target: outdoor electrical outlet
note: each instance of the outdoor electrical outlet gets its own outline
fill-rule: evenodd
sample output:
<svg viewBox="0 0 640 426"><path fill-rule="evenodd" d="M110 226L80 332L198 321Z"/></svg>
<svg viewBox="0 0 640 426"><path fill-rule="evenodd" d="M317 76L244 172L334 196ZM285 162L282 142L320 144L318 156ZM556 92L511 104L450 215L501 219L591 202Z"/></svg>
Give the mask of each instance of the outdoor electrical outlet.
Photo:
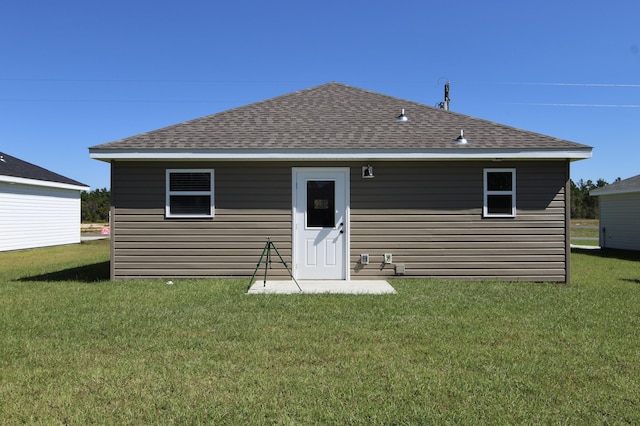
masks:
<svg viewBox="0 0 640 426"><path fill-rule="evenodd" d="M389 264L393 263L392 258L392 254L390 253L385 253L384 256L384 262L385 264Z"/></svg>
<svg viewBox="0 0 640 426"><path fill-rule="evenodd" d="M369 254L361 254L360 261L360 263L365 265L368 264L369 264Z"/></svg>

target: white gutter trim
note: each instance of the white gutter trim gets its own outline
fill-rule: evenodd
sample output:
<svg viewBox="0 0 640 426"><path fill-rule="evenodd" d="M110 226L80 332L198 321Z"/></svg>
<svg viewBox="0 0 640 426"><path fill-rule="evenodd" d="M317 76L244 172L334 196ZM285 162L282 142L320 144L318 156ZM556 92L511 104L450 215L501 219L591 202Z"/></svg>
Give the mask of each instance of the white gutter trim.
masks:
<svg viewBox="0 0 640 426"><path fill-rule="evenodd" d="M591 158L591 148L580 148L576 149L542 150L525 150L509 149L497 150L475 149L429 150L420 151L400 150L345 151L279 150L250 151L242 150L200 150L187 151L183 150L152 150L138 151L134 150L96 149L90 150L90 158L104 161L113 160L244 160L267 161L298 160L314 161L321 160L446 160L481 159L584 159Z"/></svg>
<svg viewBox="0 0 640 426"><path fill-rule="evenodd" d="M48 181L33 179L14 177L12 176L0 175L0 182L3 182L11 184L19 184L35 186L44 187L75 190L82 191L88 191L90 187L82 185L75 185L57 182Z"/></svg>

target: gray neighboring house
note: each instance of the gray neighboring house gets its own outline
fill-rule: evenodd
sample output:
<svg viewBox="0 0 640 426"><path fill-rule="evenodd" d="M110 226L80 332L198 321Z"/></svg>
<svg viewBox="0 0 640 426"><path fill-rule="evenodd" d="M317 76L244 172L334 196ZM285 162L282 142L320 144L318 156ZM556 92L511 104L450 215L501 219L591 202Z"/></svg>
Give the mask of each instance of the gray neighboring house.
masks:
<svg viewBox="0 0 640 426"><path fill-rule="evenodd" d="M250 277L269 236L298 279L355 280L398 276L454 279L560 281L570 280L569 200L570 162L591 157L592 147L337 83L328 83L90 148L90 157L111 164L111 278ZM269 279L288 278L288 273L275 257Z"/></svg>
<svg viewBox="0 0 640 426"><path fill-rule="evenodd" d="M81 241L81 206L80 193L90 188L79 182L4 153L0 151L0 251L6 251L76 243Z"/></svg>
<svg viewBox="0 0 640 426"><path fill-rule="evenodd" d="M601 247L631 250L640 250L640 174L633 177L590 191L590 196L597 196L599 201L600 234L599 239Z"/></svg>

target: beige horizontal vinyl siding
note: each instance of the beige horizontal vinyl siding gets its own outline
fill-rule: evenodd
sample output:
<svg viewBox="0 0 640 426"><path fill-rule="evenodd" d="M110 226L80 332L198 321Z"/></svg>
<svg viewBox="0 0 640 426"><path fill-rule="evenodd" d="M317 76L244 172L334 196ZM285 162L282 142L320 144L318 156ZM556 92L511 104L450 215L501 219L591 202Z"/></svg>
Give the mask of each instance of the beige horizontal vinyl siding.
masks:
<svg viewBox="0 0 640 426"><path fill-rule="evenodd" d="M564 281L566 272L565 186L567 162L477 162L455 163L414 163L376 164L375 179L365 180L353 174L351 194L351 252L352 278L390 277L394 275L394 265L383 264L384 253L392 253L394 264L404 264L406 276L425 276L442 278ZM482 218L484 168L498 168L516 168L516 200L517 214L515 218ZM361 265L359 261L362 252L370 255L370 265Z"/></svg>
<svg viewBox="0 0 640 426"><path fill-rule="evenodd" d="M230 276L249 277L255 268L269 236L289 266L291 255L291 173L289 168L269 167L262 169L235 164L181 163L133 163L123 162L114 164L114 202L113 215L114 230L112 234L114 263L113 278L152 277L163 278ZM165 218L165 170L169 168L213 168L215 172L215 216L210 219L179 219ZM289 274L274 255L269 277L285 277Z"/></svg>
<svg viewBox="0 0 640 426"><path fill-rule="evenodd" d="M112 164L113 278L145 277L152 278L231 276L248 278L254 271L269 236L287 263L291 268L291 242L292 167L351 167L350 195L350 273L352 279L394 277L394 265L383 265L383 253L392 253L394 264L404 264L408 278L422 276L443 278L565 281L566 270L565 188L568 164L564 161L490 162L374 162L374 179L361 179L361 163L299 163L117 162ZM210 168L215 170L215 216L210 219L165 219L165 170L169 168ZM513 218L482 218L484 168L511 168L516 168L517 217ZM287 278L289 274L273 252L273 269L268 270L268 278ZM359 264L361 253L370 254L370 265ZM260 280L264 272L262 264L257 274Z"/></svg>
<svg viewBox="0 0 640 426"><path fill-rule="evenodd" d="M603 247L610 248L633 250L640 250L640 193L628 193L624 194L603 195L599 197L600 209L600 243Z"/></svg>

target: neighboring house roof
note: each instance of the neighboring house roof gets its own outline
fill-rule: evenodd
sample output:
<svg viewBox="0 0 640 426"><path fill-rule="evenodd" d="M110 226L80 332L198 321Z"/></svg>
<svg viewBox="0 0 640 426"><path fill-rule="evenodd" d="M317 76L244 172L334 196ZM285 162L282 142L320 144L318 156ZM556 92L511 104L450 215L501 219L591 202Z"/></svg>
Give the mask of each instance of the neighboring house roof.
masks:
<svg viewBox="0 0 640 426"><path fill-rule="evenodd" d="M609 195L628 193L640 192L640 175L638 175L633 177L613 183L597 189L591 190L589 194L592 196Z"/></svg>
<svg viewBox="0 0 640 426"><path fill-rule="evenodd" d="M71 189L88 189L89 187L79 182L17 158L0 151L0 181L16 183L37 184L37 185L59 187L67 187Z"/></svg>
<svg viewBox="0 0 640 426"><path fill-rule="evenodd" d="M368 158L372 159L409 158L561 158L582 159L591 157L591 147L584 145L515 128L406 100L336 83L329 83L174 125L90 148L90 156L99 160L149 158L228 158L283 159L287 158L330 159ZM462 129L469 142L466 146L454 142ZM409 122L397 122L396 118L403 108Z"/></svg>

